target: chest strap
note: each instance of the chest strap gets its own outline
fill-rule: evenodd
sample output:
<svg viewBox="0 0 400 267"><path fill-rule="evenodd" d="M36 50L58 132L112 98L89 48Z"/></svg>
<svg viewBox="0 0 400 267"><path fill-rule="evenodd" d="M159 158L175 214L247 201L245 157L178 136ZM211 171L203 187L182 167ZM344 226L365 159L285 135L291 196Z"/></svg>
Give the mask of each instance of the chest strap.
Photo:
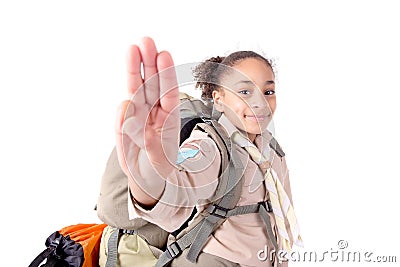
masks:
<svg viewBox="0 0 400 267"><path fill-rule="evenodd" d="M195 247L201 250L203 245L196 244L195 240L207 240L210 234L204 229L208 229L209 225L216 221L238 215L253 213L258 213L264 222L266 227L268 237L272 242L277 252L278 250L278 245L275 238L268 213L272 211L270 200L260 203L242 206L238 206L232 209L226 209L214 204L209 206L206 210L210 214L188 232L176 241L168 245L164 253L162 253L155 267L162 267L166 266L176 257L181 254L183 250L190 246L191 248ZM190 260L189 255L188 256L188 260Z"/></svg>
<svg viewBox="0 0 400 267"><path fill-rule="evenodd" d="M221 197L216 201L211 204L199 216L197 225L193 223L193 228L188 227L188 231L181 236L177 236L177 240L171 244L167 245L167 249L160 255L155 267L163 267L167 265L184 250L190 246L186 259L195 264L201 251L212 233L229 217L237 215L252 213L259 213L266 226L268 236L277 251L278 247L276 239L273 232L268 212L272 212L271 204L269 201L243 206L236 206L241 194L242 182L242 172L244 168L238 154L222 126L217 121L210 121L209 123L199 124L198 126L210 135L217 144L223 143L223 148L219 147L220 151L225 148L229 157L229 162L226 170L223 170L218 188L217 189L216 195Z"/></svg>
<svg viewBox="0 0 400 267"><path fill-rule="evenodd" d="M233 216L246 214L253 213L259 213L260 216L265 224L268 236L270 240L271 240L276 251L278 251L278 245L274 234L272 228L269 215L267 213L272 212L272 208L270 200L266 201L255 204L246 205L242 206L237 206L232 209L225 209L220 207L216 205L210 205L207 209L210 213L210 214L218 217L227 218Z"/></svg>

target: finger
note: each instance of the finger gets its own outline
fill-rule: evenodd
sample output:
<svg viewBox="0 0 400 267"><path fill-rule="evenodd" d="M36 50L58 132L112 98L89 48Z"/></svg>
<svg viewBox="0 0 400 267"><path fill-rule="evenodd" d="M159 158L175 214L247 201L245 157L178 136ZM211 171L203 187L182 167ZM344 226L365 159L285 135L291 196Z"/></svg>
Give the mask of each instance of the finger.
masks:
<svg viewBox="0 0 400 267"><path fill-rule="evenodd" d="M130 101L126 100L126 101L122 102L119 107L117 112L117 116L115 128L116 134L116 149L121 168L122 168L125 173L127 173L128 168L127 167L126 160L124 152L124 148L123 129L123 125L129 105L132 109L133 111L133 106Z"/></svg>
<svg viewBox="0 0 400 267"><path fill-rule="evenodd" d="M116 133L117 135L121 135L123 134L122 130L123 126L123 124L126 118L134 115L134 106L132 102L128 100L122 102L118 108L117 115L117 117L115 127Z"/></svg>
<svg viewBox="0 0 400 267"><path fill-rule="evenodd" d="M141 64L142 60L140 51L138 46L132 45L129 49L128 54L127 61L128 81L128 94L130 98L135 97L135 101L138 103L144 103L145 99L143 89L142 90L143 80L141 74Z"/></svg>
<svg viewBox="0 0 400 267"><path fill-rule="evenodd" d="M146 102L152 105L158 101L159 97L159 83L157 75L158 74L157 63L156 61L158 52L154 42L150 37L144 37L140 45L139 44L141 56L143 64L145 92L144 91Z"/></svg>
<svg viewBox="0 0 400 267"><path fill-rule="evenodd" d="M179 105L179 91L175 69L173 60L170 54L165 51L161 51L157 58L157 66L159 70L160 95L160 104L163 110L167 112L170 112Z"/></svg>

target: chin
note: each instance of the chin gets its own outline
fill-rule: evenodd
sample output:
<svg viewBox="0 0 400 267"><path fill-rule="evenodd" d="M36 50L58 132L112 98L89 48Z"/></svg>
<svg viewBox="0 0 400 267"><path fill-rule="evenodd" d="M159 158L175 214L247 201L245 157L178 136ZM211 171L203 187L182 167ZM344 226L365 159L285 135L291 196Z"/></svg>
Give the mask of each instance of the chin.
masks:
<svg viewBox="0 0 400 267"><path fill-rule="evenodd" d="M255 126L257 125L252 125L245 128L247 129L246 132L248 132L250 134L261 134L262 132L261 127L260 129L259 125Z"/></svg>
<svg viewBox="0 0 400 267"><path fill-rule="evenodd" d="M259 129L257 130L247 128L247 130L245 130L247 134L254 135L258 135L262 133Z"/></svg>

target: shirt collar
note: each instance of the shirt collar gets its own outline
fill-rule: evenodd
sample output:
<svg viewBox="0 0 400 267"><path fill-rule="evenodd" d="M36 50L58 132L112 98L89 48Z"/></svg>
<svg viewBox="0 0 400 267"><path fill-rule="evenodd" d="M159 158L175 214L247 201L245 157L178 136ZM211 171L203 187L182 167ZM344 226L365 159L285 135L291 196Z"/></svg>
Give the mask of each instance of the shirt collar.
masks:
<svg viewBox="0 0 400 267"><path fill-rule="evenodd" d="M233 134L234 133L239 131L231 122L224 114L222 114L219 119L218 122L224 127L227 132L229 137L231 137Z"/></svg>

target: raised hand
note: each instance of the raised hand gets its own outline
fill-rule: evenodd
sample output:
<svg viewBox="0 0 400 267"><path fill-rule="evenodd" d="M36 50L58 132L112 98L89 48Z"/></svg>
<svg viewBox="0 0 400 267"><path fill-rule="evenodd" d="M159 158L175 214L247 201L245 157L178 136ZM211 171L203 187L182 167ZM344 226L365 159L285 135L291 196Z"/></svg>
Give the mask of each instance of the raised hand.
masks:
<svg viewBox="0 0 400 267"><path fill-rule="evenodd" d="M137 201L145 205L153 205L164 190L165 180L174 168L178 151L180 123L179 112L179 92L174 65L171 55L167 51L157 52L153 39L145 37L139 45L132 45L129 50L128 57L128 94L130 99L121 103L118 114L116 127L117 139L116 147L120 164L123 170L128 177L132 194Z"/></svg>

